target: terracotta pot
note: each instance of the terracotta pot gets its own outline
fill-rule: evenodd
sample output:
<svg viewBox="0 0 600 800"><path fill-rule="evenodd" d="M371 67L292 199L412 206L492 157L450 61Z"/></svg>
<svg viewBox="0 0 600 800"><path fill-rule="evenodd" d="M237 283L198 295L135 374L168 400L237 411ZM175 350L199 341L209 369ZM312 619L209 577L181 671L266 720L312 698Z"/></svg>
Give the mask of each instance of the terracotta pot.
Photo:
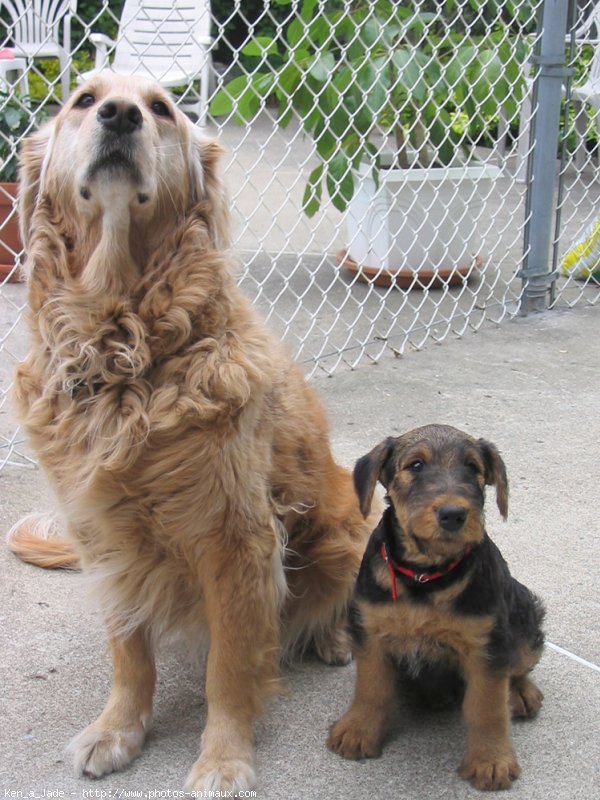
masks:
<svg viewBox="0 0 600 800"><path fill-rule="evenodd" d="M20 266L15 267L15 252L17 255L23 250L19 234L18 218L12 202L16 198L18 191L18 183L0 183L0 284L7 278L9 282L16 282L24 279Z"/></svg>
<svg viewBox="0 0 600 800"><path fill-rule="evenodd" d="M447 287L454 287L465 283L469 277L477 273L483 265L483 259L478 256L474 258L470 266L457 267L449 269L441 269L433 270L429 269L388 271L379 267L360 265L353 261L344 249L336 254L339 265L356 275L360 281L382 287L394 286L399 289L405 290L417 288L437 289Z"/></svg>

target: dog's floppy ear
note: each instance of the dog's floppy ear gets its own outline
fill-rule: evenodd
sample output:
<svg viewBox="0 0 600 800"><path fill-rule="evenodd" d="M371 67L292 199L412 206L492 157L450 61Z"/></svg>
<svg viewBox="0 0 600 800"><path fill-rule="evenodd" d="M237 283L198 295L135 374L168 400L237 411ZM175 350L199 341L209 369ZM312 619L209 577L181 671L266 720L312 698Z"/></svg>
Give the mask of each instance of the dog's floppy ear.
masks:
<svg viewBox="0 0 600 800"><path fill-rule="evenodd" d="M505 520L507 518L508 510L508 482L506 468L504 463L495 445L483 439L479 439L478 442L485 466L485 481L487 485L495 485L496 489L496 498L498 509Z"/></svg>
<svg viewBox="0 0 600 800"><path fill-rule="evenodd" d="M395 442L394 438L389 437L356 462L353 472L354 486L359 500L360 511L366 519L370 511L374 492L377 482L381 477L386 462L394 448Z"/></svg>
<svg viewBox="0 0 600 800"><path fill-rule="evenodd" d="M48 123L35 133L27 137L23 141L20 149L19 218L20 235L25 249L27 249L31 225L31 221L43 180L43 171L51 146L54 128L53 123Z"/></svg>
<svg viewBox="0 0 600 800"><path fill-rule="evenodd" d="M208 201L211 208L208 217L211 237L216 248L220 250L229 248L230 242L230 230L229 203L219 168L219 162L225 151L217 141L203 138L196 128L191 126L189 163L190 167L190 201L193 206L203 200Z"/></svg>

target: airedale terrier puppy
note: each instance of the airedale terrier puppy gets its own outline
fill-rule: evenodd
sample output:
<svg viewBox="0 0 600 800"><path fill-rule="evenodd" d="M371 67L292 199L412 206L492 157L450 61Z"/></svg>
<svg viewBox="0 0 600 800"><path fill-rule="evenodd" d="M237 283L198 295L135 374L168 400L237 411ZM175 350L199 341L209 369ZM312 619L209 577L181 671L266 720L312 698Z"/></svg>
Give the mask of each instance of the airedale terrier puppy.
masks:
<svg viewBox="0 0 600 800"><path fill-rule="evenodd" d="M498 509L505 519L508 511L508 484L505 466L495 446L446 425L430 425L384 441L356 463L354 480L363 515L368 515L378 479L386 489L389 504L370 539L357 580L351 618L357 673L354 701L344 716L331 727L327 747L348 759L379 756L392 719L399 677L414 684L433 699L441 692L460 696L469 739L459 774L479 789L507 789L520 772L509 734L510 717L533 717L542 705L543 695L528 675L541 656L544 639L541 625L545 611L538 597L511 576L508 566L484 528L484 486L495 485Z"/></svg>

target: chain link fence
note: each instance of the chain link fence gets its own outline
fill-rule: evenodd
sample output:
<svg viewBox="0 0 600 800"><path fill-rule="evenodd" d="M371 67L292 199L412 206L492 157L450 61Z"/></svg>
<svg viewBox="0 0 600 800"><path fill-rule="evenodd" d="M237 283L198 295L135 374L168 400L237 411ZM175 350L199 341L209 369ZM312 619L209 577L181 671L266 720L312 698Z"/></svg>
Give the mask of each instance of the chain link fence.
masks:
<svg viewBox="0 0 600 800"><path fill-rule="evenodd" d="M227 147L225 178L229 186L236 225L235 247L240 255L240 283L310 374L403 352L521 314L531 215L527 191L535 177L526 170L538 136L554 136L556 157L545 166L554 176L556 220L547 306L598 302L600 249L598 130L600 119L600 2L570 3L565 28L565 64L560 131L536 131L535 57L542 32L543 0L414 0L402 3L379 0L219 0L120 0L116 1L2 0L0 7L0 173L0 202L5 201L8 218L0 226L0 465L28 461L7 407L11 373L27 346L23 315L27 291L20 278L21 246L8 237L17 214L13 206L16 152L21 138L56 111L82 79L100 68L151 75L171 89L184 110ZM563 8L567 0L544 0Z"/></svg>

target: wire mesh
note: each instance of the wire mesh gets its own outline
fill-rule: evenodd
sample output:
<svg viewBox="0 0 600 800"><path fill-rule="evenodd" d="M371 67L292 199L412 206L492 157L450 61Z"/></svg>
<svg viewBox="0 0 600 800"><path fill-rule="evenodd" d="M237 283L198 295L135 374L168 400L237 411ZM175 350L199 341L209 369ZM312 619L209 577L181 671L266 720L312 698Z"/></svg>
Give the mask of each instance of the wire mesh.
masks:
<svg viewBox="0 0 600 800"><path fill-rule="evenodd" d="M533 79L529 58L540 32L536 21L542 0L421 0L401 3L378 0L249 0L230 2L138 0L57 3L46 0L2 0L0 7L0 153L3 179L14 180L14 155L23 136L58 109L83 78L107 63L120 71L151 75L170 88L186 112L226 145L225 173L235 220L240 283L309 373L359 364L478 329L485 322L499 323L520 312L526 214L526 165L533 142L528 141ZM574 6L565 49L575 77L565 100L555 166L559 213L554 244L555 265L561 274L554 287L550 304L566 306L599 302L600 241L598 164L600 3L584 2ZM1 222L2 263L7 265L0 279L0 465L30 463L10 415L8 400L12 371L26 349L24 284L17 281L22 257L20 243L8 243L8 223ZM0 202L7 197L9 218L16 218L10 190L0 185Z"/></svg>

